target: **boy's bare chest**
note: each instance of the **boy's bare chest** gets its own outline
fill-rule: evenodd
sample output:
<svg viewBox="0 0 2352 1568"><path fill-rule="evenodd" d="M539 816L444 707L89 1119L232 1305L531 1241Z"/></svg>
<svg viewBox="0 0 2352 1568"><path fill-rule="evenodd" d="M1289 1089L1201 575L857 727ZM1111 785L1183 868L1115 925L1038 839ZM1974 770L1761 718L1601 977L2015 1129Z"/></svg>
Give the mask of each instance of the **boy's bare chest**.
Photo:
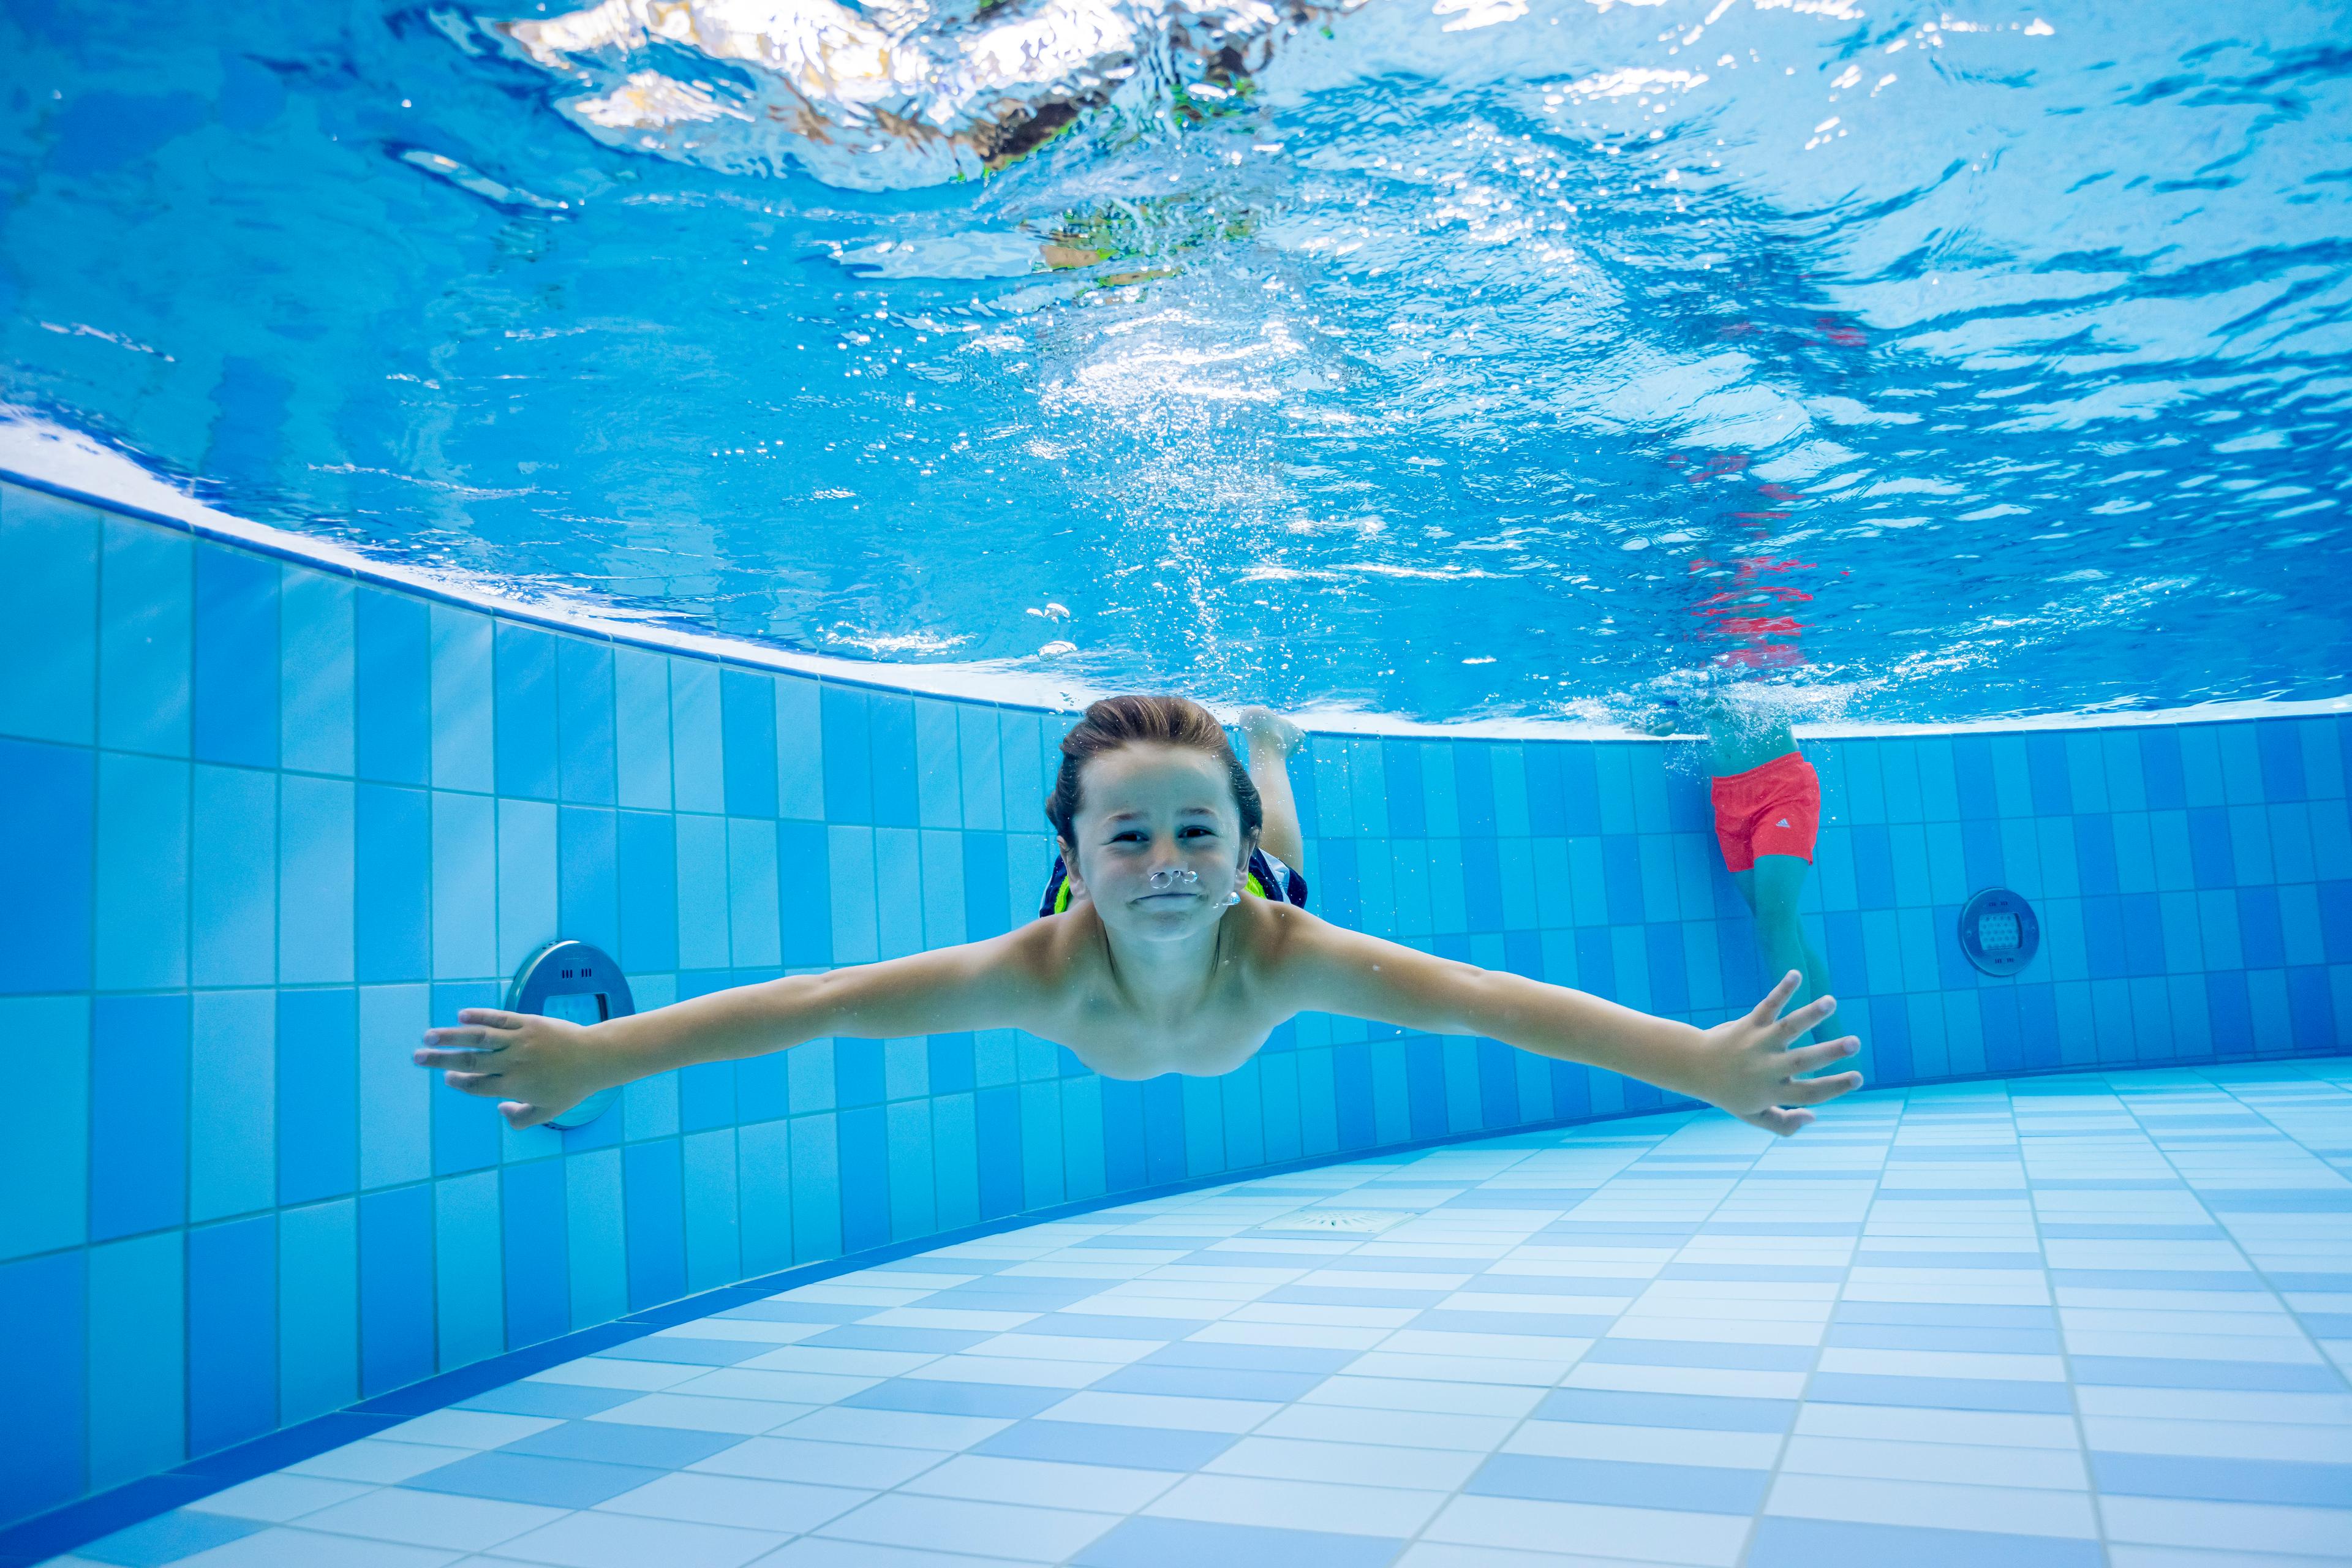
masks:
<svg viewBox="0 0 2352 1568"><path fill-rule="evenodd" d="M1054 1039L1069 1048L1088 1068L1118 1079L1145 1079L1171 1072L1209 1077L1235 1070L1260 1048L1281 1020L1264 997L1238 983L1223 988L1181 1016L1147 1016L1106 986L1083 986L1055 1021Z"/></svg>

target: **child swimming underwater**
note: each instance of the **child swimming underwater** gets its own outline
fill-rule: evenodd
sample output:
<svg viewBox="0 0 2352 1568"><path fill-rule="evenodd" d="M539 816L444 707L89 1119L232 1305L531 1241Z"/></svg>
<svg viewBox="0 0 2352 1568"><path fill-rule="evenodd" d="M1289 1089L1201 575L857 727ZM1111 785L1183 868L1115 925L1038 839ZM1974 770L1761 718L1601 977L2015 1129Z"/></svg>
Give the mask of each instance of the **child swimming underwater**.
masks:
<svg viewBox="0 0 2352 1568"><path fill-rule="evenodd" d="M1061 849L1045 915L1003 936L867 964L741 986L593 1026L491 1009L464 1009L457 1026L429 1030L415 1059L465 1092L496 1099L511 1126L536 1126L604 1088L687 1065L756 1056L823 1037L898 1037L1012 1026L1066 1046L1093 1070L1118 1079L1230 1073L1247 1060L1282 1022L1308 1010L1349 1016L1431 1034L1484 1036L1542 1056L1604 1068L1706 1101L1758 1127L1786 1136L1813 1120L1809 1109L1859 1087L1859 1073L1801 1077L1857 1050L1853 1037L1790 1048L1834 1006L1827 996L1781 1016L1801 977L1791 972L1751 1011L1708 1029L1653 1016L1576 991L1436 956L1325 922L1301 907L1306 889L1282 859L1300 853L1282 759L1298 740L1295 728L1260 709L1244 717L1276 816L1208 710L1182 697L1126 696L1096 702L1063 742L1059 778L1045 805Z"/></svg>

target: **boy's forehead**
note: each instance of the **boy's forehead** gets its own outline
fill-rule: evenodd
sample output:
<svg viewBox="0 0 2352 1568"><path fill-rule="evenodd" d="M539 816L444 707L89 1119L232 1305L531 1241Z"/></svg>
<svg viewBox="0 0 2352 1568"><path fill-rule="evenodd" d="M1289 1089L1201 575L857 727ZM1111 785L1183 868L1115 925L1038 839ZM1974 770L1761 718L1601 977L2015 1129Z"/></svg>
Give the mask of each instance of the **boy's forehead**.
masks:
<svg viewBox="0 0 2352 1568"><path fill-rule="evenodd" d="M1097 812L1111 813L1143 800L1164 805L1168 795L1197 797L1197 803L1213 809L1233 806L1223 770L1204 753L1187 748L1129 746L1095 759L1087 770L1085 805ZM1181 805L1194 805L1194 800L1182 800Z"/></svg>

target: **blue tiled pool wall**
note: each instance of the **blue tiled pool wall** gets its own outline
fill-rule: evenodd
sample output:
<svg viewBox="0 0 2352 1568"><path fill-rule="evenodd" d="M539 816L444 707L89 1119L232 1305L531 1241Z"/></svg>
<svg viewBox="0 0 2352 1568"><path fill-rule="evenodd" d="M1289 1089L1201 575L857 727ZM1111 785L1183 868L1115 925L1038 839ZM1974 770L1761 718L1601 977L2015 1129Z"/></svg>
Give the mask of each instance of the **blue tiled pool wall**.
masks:
<svg viewBox="0 0 2352 1568"><path fill-rule="evenodd" d="M1415 1037L1309 1016L1228 1078L1114 1084L1016 1032L829 1043L633 1085L616 1111L584 1131L517 1132L406 1063L420 1028L500 996L520 958L559 933L614 950L644 1006L744 981L999 932L1030 913L1049 851L1037 808L1064 715L861 689L551 632L14 486L0 487L0 1028L14 1065L0 1126L0 1517L18 1519L441 1372L735 1279L1072 1201L1285 1162L1656 1105L1646 1087L1472 1040ZM1875 1080L1888 1084L2072 1065L2192 1061L2335 1050L2352 1019L2352 843L2343 788L2352 727L2337 717L2008 735L1868 739L1810 745L1827 791L1813 915ZM1747 919L1714 853L1702 778L1675 747L1319 737L1294 770L1320 909L1380 933L1710 1023L1760 989ZM1959 903L1996 881L2037 900L2046 950L2018 982L1980 979L1951 935Z"/></svg>

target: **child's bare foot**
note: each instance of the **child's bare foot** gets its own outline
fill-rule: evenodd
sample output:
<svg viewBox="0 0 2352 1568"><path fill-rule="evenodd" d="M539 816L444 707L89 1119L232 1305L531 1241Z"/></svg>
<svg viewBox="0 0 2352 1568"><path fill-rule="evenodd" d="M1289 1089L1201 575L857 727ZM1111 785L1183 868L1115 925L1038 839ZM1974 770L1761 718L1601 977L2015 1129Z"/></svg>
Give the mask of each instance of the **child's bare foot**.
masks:
<svg viewBox="0 0 2352 1568"><path fill-rule="evenodd" d="M1286 757L1295 752L1303 742L1304 735L1297 726L1280 714L1265 707L1255 706L1244 710L1238 717L1238 723L1254 750L1262 745L1273 747Z"/></svg>

